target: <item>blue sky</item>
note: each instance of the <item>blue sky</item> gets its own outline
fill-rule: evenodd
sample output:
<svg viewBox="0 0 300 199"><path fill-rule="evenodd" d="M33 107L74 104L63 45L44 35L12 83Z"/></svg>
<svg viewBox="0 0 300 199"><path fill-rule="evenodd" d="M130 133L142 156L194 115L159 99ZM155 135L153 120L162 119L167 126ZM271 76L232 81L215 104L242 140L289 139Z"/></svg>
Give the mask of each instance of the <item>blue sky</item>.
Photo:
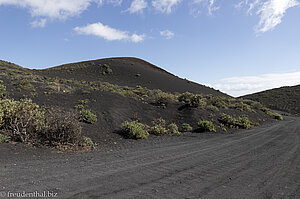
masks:
<svg viewBox="0 0 300 199"><path fill-rule="evenodd" d="M122 0L0 0L0 59L16 63L22 66L32 68L43 68L72 62L109 57L122 56L139 57L157 65L181 77L205 84L230 94L236 96L281 86L300 84L300 4L298 0Z"/></svg>

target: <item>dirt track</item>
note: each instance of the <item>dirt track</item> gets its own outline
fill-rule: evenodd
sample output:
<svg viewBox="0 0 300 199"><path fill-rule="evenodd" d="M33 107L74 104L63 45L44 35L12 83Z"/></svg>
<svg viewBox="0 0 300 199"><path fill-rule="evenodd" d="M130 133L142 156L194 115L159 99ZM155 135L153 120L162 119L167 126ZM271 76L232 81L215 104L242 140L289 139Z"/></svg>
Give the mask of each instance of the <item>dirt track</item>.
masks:
<svg viewBox="0 0 300 199"><path fill-rule="evenodd" d="M300 198L300 144L299 140L300 128L300 118L289 117L284 121L266 125L249 130L245 130L232 134L193 134L176 137L164 137L152 140L138 141L131 145L118 145L110 151L95 152L80 154L67 154L43 153L36 155L30 150L11 157L8 150L1 159L0 191L24 192L49 190L58 193L59 198L204 198L244 198Z"/></svg>

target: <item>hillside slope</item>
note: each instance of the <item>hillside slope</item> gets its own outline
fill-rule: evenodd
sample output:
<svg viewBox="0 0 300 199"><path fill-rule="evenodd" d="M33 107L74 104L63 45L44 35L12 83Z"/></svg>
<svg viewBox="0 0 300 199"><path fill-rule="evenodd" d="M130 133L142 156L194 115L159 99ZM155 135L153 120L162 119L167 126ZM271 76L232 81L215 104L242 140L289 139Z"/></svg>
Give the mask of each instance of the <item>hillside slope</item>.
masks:
<svg viewBox="0 0 300 199"><path fill-rule="evenodd" d="M159 89L168 92L186 92L186 91L194 93L211 94L221 96L228 96L228 95L209 87L195 83L185 79L182 79L150 63L140 59L128 57L124 57L122 58L109 58L83 62L67 64L43 70L36 71L38 74L53 77L57 76L61 78L69 79L73 78L80 81L103 81L123 86L130 86L134 87L138 85L152 89Z"/></svg>
<svg viewBox="0 0 300 199"><path fill-rule="evenodd" d="M276 110L284 111L293 114L300 114L300 85L295 86L285 87L284 87L273 89L244 96L242 98L258 101L270 108Z"/></svg>
<svg viewBox="0 0 300 199"><path fill-rule="evenodd" d="M0 78L3 92L5 86L8 93L8 97L17 100L24 98L30 98L35 103L45 108L54 107L68 111L73 111L80 114L82 110L89 110L97 117L97 121L92 123L81 122L83 135L91 138L102 147L121 142L131 142L120 129L122 123L126 121L137 121L152 128L150 138L158 134L163 135L167 133L166 129L178 125L180 132L203 132L207 131L218 132L225 132L241 128L249 128L277 117L257 102L229 97L225 94L207 87L181 79L143 60L131 58L115 58L69 64L42 70L30 70L8 62L0 61ZM190 126L189 130L182 128L183 124ZM155 133L158 129L162 130Z"/></svg>

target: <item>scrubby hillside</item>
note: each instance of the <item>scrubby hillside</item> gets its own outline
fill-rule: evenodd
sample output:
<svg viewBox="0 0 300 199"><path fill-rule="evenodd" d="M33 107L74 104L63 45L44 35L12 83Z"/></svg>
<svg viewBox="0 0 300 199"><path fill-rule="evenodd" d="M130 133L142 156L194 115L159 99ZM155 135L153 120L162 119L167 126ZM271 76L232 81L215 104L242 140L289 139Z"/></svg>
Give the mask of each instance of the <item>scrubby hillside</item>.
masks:
<svg viewBox="0 0 300 199"><path fill-rule="evenodd" d="M244 96L241 98L249 99L261 102L261 103L270 108L275 110L279 110L293 114L297 114L300 115L300 85L296 85L298 86L284 87L278 88L265 91Z"/></svg>
<svg viewBox="0 0 300 199"><path fill-rule="evenodd" d="M128 58L111 58L75 63L68 64L50 68L45 70L35 71L40 75L44 75L50 77L57 77L68 79L72 79L80 81L102 81L117 85L134 87L138 85L144 87L151 89L159 89L168 92L186 92L186 91L194 93L211 94L219 96L227 96L227 95L211 88L190 81L185 79L182 79L150 63L140 59L126 57Z"/></svg>
<svg viewBox="0 0 300 199"><path fill-rule="evenodd" d="M65 112L76 112L82 129L82 135L93 140L101 146L113 144L120 142L128 142L130 137L137 139L165 135L179 135L185 132L231 132L231 129L250 128L270 119L283 119L280 115L274 114L257 102L241 99L232 98L220 92L204 86L181 79L143 60L131 58L113 58L65 65L43 70L29 70L7 62L0 62L0 77L2 81L3 89L6 98L18 100L29 97L35 103L44 109L55 108Z"/></svg>

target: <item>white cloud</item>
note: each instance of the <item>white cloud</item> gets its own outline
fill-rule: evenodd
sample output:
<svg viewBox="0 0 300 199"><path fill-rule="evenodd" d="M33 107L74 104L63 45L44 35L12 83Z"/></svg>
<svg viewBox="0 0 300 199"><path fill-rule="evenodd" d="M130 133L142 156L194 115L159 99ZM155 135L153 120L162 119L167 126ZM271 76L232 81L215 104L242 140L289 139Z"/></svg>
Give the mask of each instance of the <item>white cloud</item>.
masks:
<svg viewBox="0 0 300 199"><path fill-rule="evenodd" d="M252 10L261 3L260 0L254 0L253 2L249 3L249 7L247 11L248 14L252 15Z"/></svg>
<svg viewBox="0 0 300 199"><path fill-rule="evenodd" d="M208 12L209 15L213 15L214 12L220 9L220 7L215 5L216 3L216 1L214 0L193 0L193 4L203 5L207 8ZM194 7L193 6L191 14L192 13L195 14L195 13L198 14L200 13L199 9L198 9Z"/></svg>
<svg viewBox="0 0 300 199"><path fill-rule="evenodd" d="M47 21L52 20L64 20L70 17L77 16L86 10L92 3L96 3L100 5L104 2L110 3L116 5L121 5L122 0L0 0L0 6L6 5L7 6L17 6L26 9L28 9L32 17L36 19L30 24L34 27L44 27Z"/></svg>
<svg viewBox="0 0 300 199"><path fill-rule="evenodd" d="M133 0L129 9L127 10L131 13L136 13L140 12L140 14L143 10L144 9L148 6L147 2L144 0Z"/></svg>
<svg viewBox="0 0 300 199"><path fill-rule="evenodd" d="M110 41L117 40L125 40L137 43L138 42L140 42L144 40L146 36L144 34L140 35L134 34L130 35L127 31L124 31L118 30L102 24L103 23L97 22L99 23L89 24L87 26L79 27L75 27L74 30L79 34L88 35L92 35L103 38Z"/></svg>
<svg viewBox="0 0 300 199"><path fill-rule="evenodd" d="M53 19L65 19L69 17L78 15L88 8L91 2L95 1L93 0L0 0L0 5L11 5L29 9L30 12L33 17L47 17Z"/></svg>
<svg viewBox="0 0 300 199"><path fill-rule="evenodd" d="M44 18L40 18L42 19L38 19L32 22L31 23L32 27L45 27L47 20Z"/></svg>
<svg viewBox="0 0 300 199"><path fill-rule="evenodd" d="M160 31L160 35L166 38L166 39L170 39L174 37L175 34L169 30L163 30L165 31Z"/></svg>
<svg viewBox="0 0 300 199"><path fill-rule="evenodd" d="M106 0L108 4L109 3L117 6L120 6L122 4L122 0ZM104 0L101 0L102 3Z"/></svg>
<svg viewBox="0 0 300 199"><path fill-rule="evenodd" d="M163 13L171 14L170 13L172 12L172 8L176 5L180 3L183 0L152 0L152 6L157 10Z"/></svg>
<svg viewBox="0 0 300 199"><path fill-rule="evenodd" d="M283 21L282 20L288 9L299 5L299 4L298 0L244 0L235 5L236 9L240 9L243 7L247 7L247 14L252 15L254 10L255 11L254 13L260 17L260 18L259 22L255 28L256 33L262 32L263 33L272 30Z"/></svg>
<svg viewBox="0 0 300 199"><path fill-rule="evenodd" d="M269 0L263 4L261 8L257 11L257 14L260 15L260 20L258 26L256 27L256 31L259 32L266 32L273 29L279 24L280 24L285 13L287 9L294 7L299 5L299 2L296 0Z"/></svg>
<svg viewBox="0 0 300 199"><path fill-rule="evenodd" d="M233 96L240 96L248 94L262 91L274 88L276 88L284 86L290 86L299 85L300 83L300 71L298 72L291 73L273 74L265 74L257 76L234 77L220 80L220 82L211 86L213 87L220 90Z"/></svg>

